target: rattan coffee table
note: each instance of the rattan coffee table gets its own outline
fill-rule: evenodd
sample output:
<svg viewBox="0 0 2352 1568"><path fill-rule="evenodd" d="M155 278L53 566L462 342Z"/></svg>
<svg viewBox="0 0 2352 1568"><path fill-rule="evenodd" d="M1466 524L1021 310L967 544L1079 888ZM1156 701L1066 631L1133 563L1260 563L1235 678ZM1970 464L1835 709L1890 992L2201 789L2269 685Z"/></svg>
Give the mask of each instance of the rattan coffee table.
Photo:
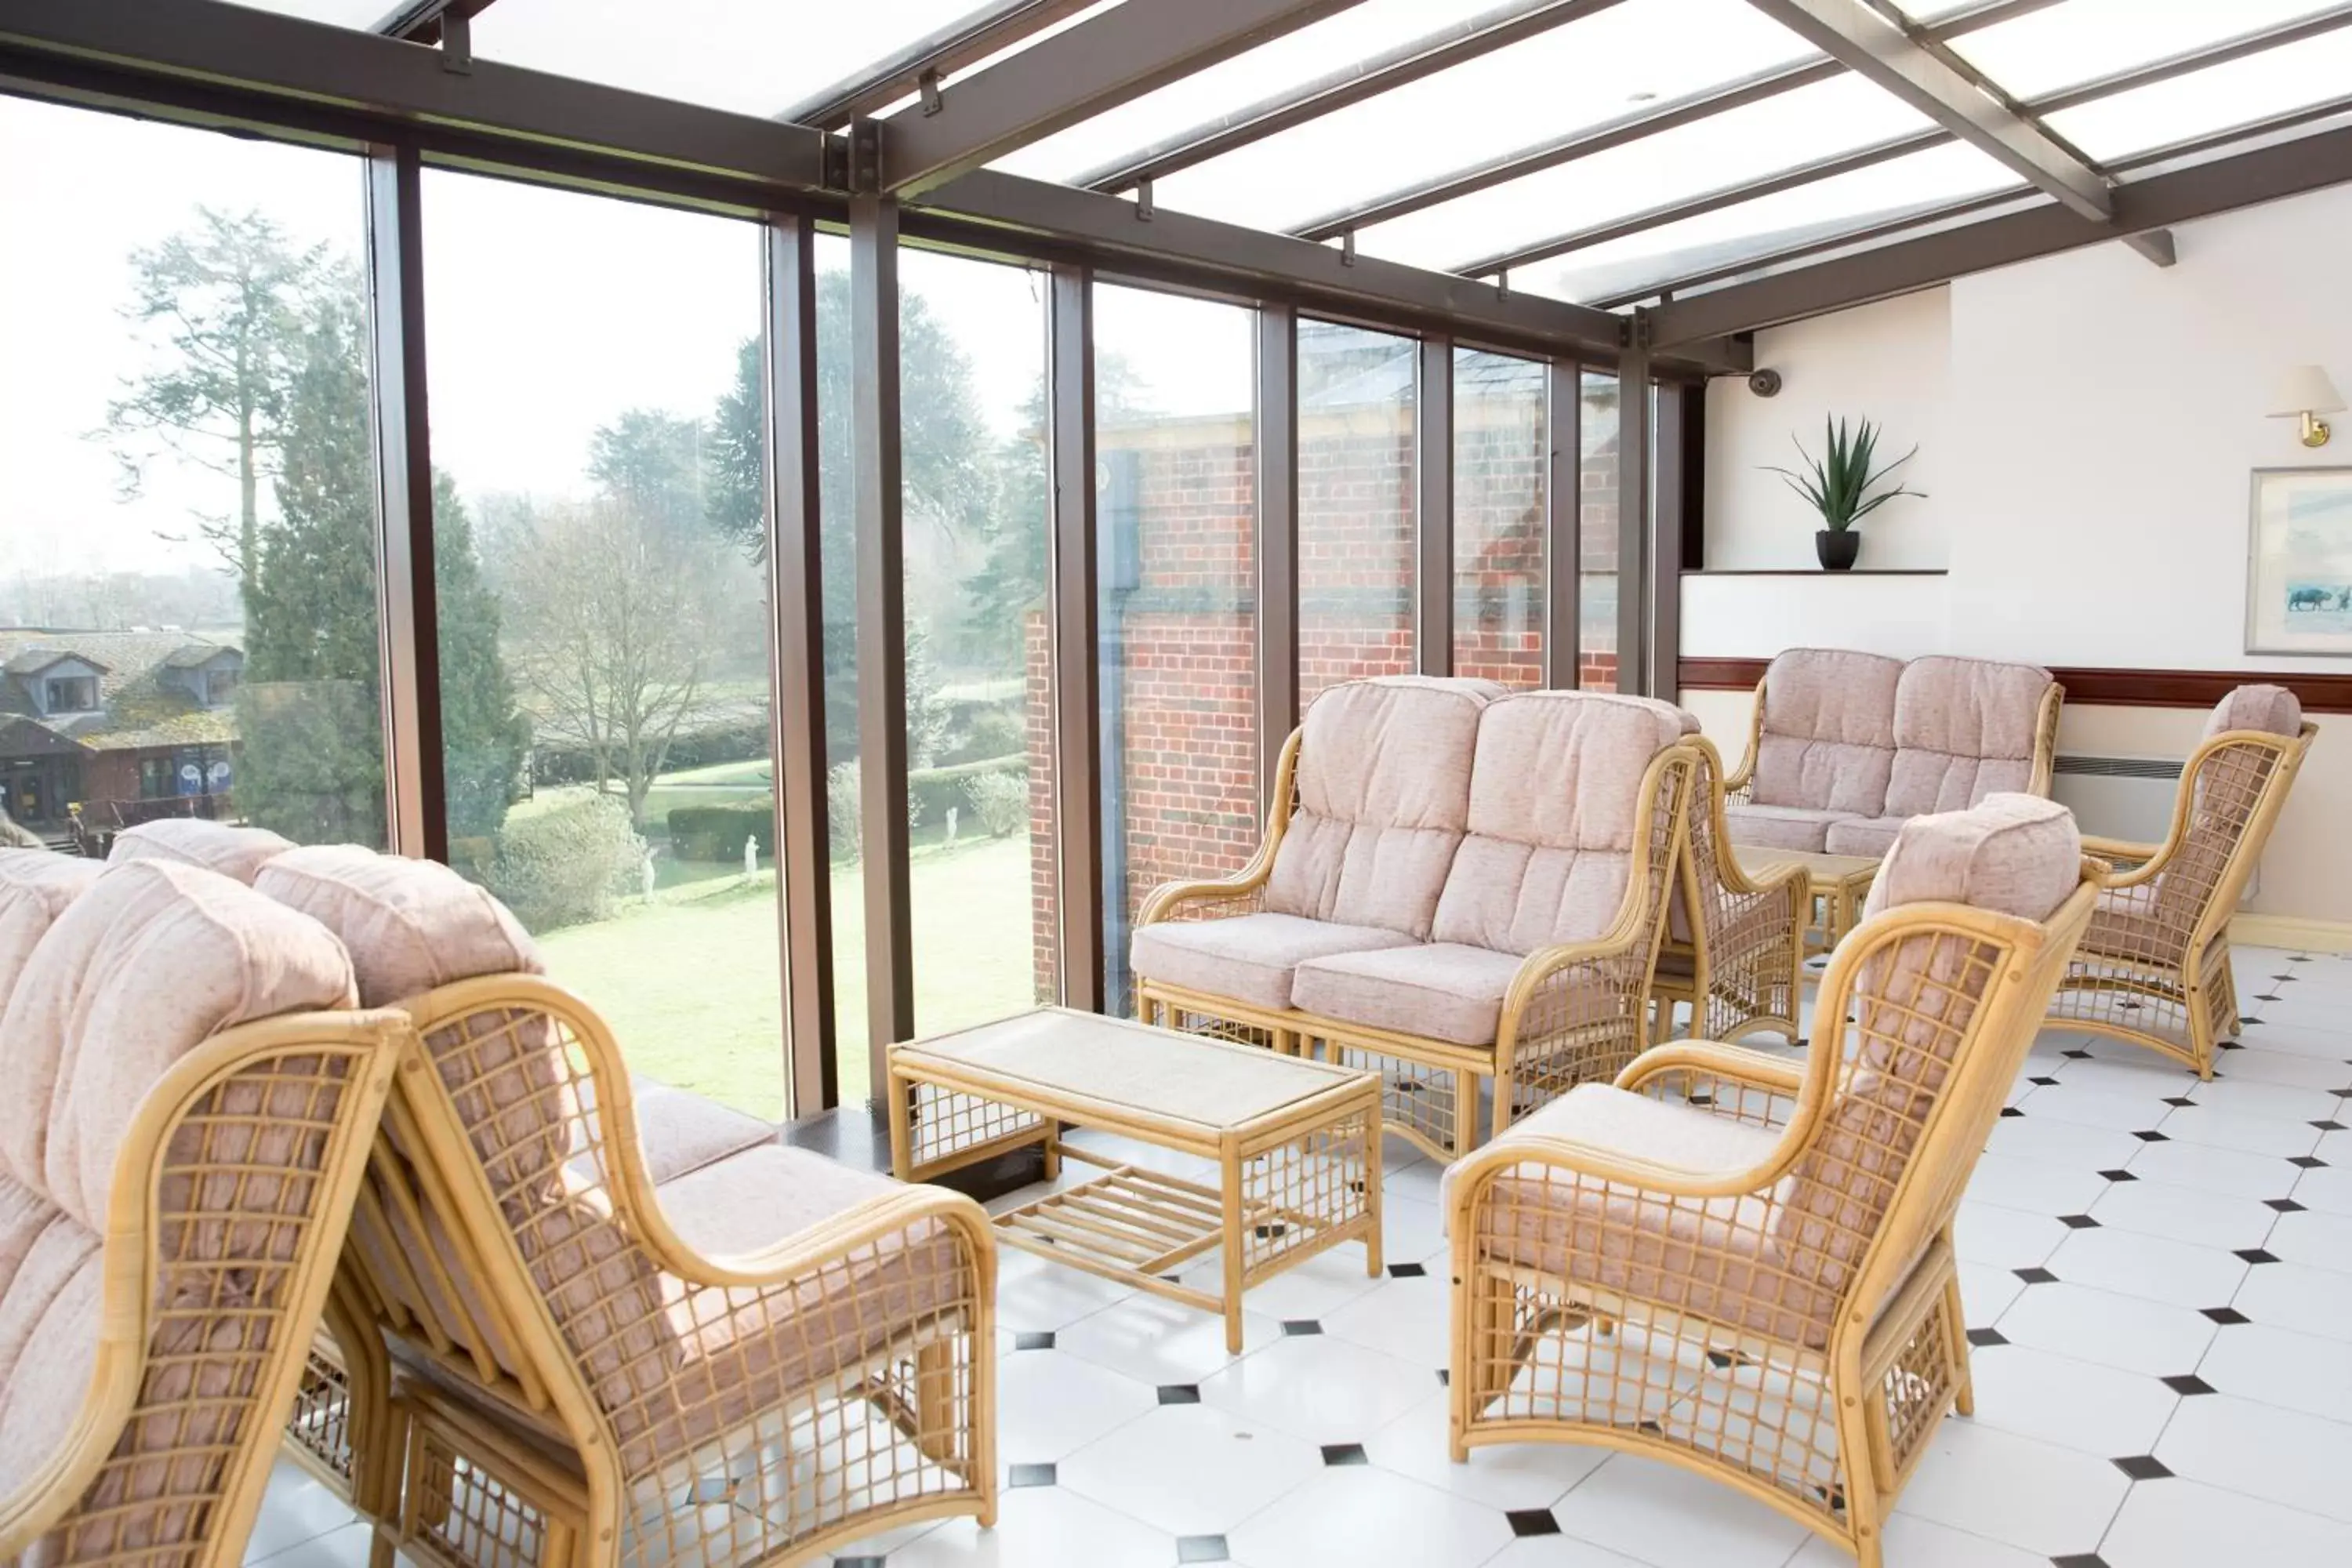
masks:
<svg viewBox="0 0 2352 1568"><path fill-rule="evenodd" d="M1741 871L1752 880L1768 880L1793 867L1802 867L1809 874L1811 908L1806 936L1806 952L1809 957L1828 953L1858 921L1859 912L1882 861L1879 857L1831 854L1734 844L1732 847Z"/></svg>
<svg viewBox="0 0 2352 1568"><path fill-rule="evenodd" d="M937 1037L898 1045L889 1053L892 1154L898 1177L915 1182L1018 1148L1042 1144L1051 1179L1066 1156L1101 1167L1104 1173L996 1216L1001 1243L1223 1315L1228 1352L1242 1349L1242 1297L1248 1286L1351 1238L1364 1241L1370 1274L1381 1273L1380 1083L1379 1076L1080 1011L1045 1008ZM1216 1162L1216 1186L1109 1158L1062 1140L1063 1124L1107 1131L1159 1149ZM1181 1265L1214 1248L1223 1251L1223 1293L1212 1294L1172 1279Z"/></svg>

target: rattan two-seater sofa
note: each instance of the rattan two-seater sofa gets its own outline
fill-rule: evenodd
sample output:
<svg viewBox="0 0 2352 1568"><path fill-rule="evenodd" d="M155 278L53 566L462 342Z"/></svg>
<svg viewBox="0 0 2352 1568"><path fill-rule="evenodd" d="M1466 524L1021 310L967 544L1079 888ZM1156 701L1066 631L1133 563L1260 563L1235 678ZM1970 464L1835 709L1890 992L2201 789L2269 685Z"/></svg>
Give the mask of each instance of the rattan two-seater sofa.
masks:
<svg viewBox="0 0 2352 1568"><path fill-rule="evenodd" d="M228 879L192 867L151 861L108 865L28 848L0 849L0 1563L140 1564L140 1568L234 1568L241 1562L337 1259L352 1204L408 1026L398 1014L358 1012L349 957L329 933Z"/></svg>
<svg viewBox="0 0 2352 1568"><path fill-rule="evenodd" d="M1491 1080L1496 1128L1583 1079L1612 1076L1645 1044L1651 980L1693 785L1695 721L1675 707L1646 699L1573 692L1507 693L1484 681L1397 677L1345 683L1321 693L1282 752L1265 837L1248 868L1230 879L1174 883L1155 890L1139 911L1131 951L1139 1013L1146 1021L1256 1039L1286 1050L1313 1049L1383 1073L1386 1125L1444 1158L1479 1142L1482 1080Z"/></svg>
<svg viewBox="0 0 2352 1568"><path fill-rule="evenodd" d="M1769 848L1874 857L1885 854L1905 821L1915 816L1966 808L2000 791L2048 795L2063 691L2047 668L1941 655L1903 660L1851 650L1795 648L1775 657L1756 690L1747 755L1727 782L1728 829L1734 843Z"/></svg>

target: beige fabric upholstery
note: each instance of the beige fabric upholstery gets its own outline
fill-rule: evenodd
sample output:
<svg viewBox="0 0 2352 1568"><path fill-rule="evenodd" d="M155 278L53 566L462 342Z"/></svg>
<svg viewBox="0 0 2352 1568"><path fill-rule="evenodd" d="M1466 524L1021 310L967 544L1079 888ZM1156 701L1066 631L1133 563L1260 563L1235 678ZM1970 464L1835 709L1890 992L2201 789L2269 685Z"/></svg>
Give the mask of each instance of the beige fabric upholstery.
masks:
<svg viewBox="0 0 2352 1568"><path fill-rule="evenodd" d="M1293 1005L1293 972L1303 961L1340 953L1408 945L1413 940L1401 931L1378 927L1346 925L1277 913L1260 913L1221 919L1157 923L1137 929L1131 941L1131 967L1137 975L1163 984L1230 998L1264 1009L1281 1011Z"/></svg>
<svg viewBox="0 0 2352 1568"><path fill-rule="evenodd" d="M1323 691L1306 715L1297 770L1297 804L1275 859L1264 898L1268 911L1343 925L1373 926L1426 939L1441 889L1467 817L1473 747L1481 710L1502 691L1491 682L1395 677L1344 683Z"/></svg>
<svg viewBox="0 0 2352 1568"><path fill-rule="evenodd" d="M290 841L265 829L236 827L196 818L165 818L127 829L117 837L108 857L110 860L160 859L204 868L249 886L265 863L294 847Z"/></svg>
<svg viewBox="0 0 2352 1568"><path fill-rule="evenodd" d="M1904 668L1900 660L1845 650L1798 648L1780 653L1766 670L1760 731L1749 793L1757 805L1801 807L1865 816L1882 815L1894 760L1895 690Z"/></svg>
<svg viewBox="0 0 2352 1568"><path fill-rule="evenodd" d="M1869 819L1858 818L1845 819L1831 824L1826 829L1822 847L1828 853L1853 856L1883 857L1891 847L1902 827L1911 818L1903 816L1887 816Z"/></svg>
<svg viewBox="0 0 2352 1568"><path fill-rule="evenodd" d="M37 942L69 902L95 880L103 868L100 862L37 849L0 849L0 1010L2 1014L22 968Z"/></svg>
<svg viewBox="0 0 2352 1568"><path fill-rule="evenodd" d="M278 856L258 874L255 886L270 898L312 917L338 935L351 950L364 1005L391 1005L459 979L501 973L541 973L544 966L529 934L498 900L443 864L383 855L352 845L300 848Z"/></svg>
<svg viewBox="0 0 2352 1568"><path fill-rule="evenodd" d="M1293 987L1297 1006L1307 1013L1349 1023L1473 1046L1491 1046L1496 1038L1501 1005L1522 963L1519 955L1476 945L1438 942L1314 960L1300 965Z"/></svg>
<svg viewBox="0 0 2352 1568"><path fill-rule="evenodd" d="M2284 737L2298 735L2303 717L2299 700L2288 689L2268 684L2249 684L2233 689L2216 707L2204 728L2202 740L2232 731L2259 731Z"/></svg>
<svg viewBox="0 0 2352 1568"><path fill-rule="evenodd" d="M1778 1144L1778 1133L1698 1108L1667 1102L1595 1082L1572 1087L1565 1095L1513 1123L1496 1141L1499 1144L1552 1139L1566 1140L1685 1172L1730 1173L1759 1165ZM1453 1167L1441 1174L1439 1206L1450 1215Z"/></svg>
<svg viewBox="0 0 2352 1568"><path fill-rule="evenodd" d="M2080 836L2070 810L2041 796L2005 793L1992 796L1968 811L1917 817L1907 823L1883 864L1865 903L1864 917L1902 905L1927 901L1959 902L2037 921L2046 920L2073 891L2080 879Z"/></svg>
<svg viewBox="0 0 2352 1568"><path fill-rule="evenodd" d="M1682 710L1653 700L1574 692L1536 692L1509 697L1490 705L1480 719L1466 837L1446 879L1432 932L1438 942L1523 954L1549 944L1596 940L1613 926L1633 871L1634 826L1644 775L1654 755L1685 733Z"/></svg>
<svg viewBox="0 0 2352 1568"><path fill-rule="evenodd" d="M1801 807L1766 805L1731 799L1725 805L1727 826L1735 845L1813 852L1826 851L1828 833L1835 824L1868 820L1854 815Z"/></svg>
<svg viewBox="0 0 2352 1568"><path fill-rule="evenodd" d="M774 1124L697 1094L632 1074L632 1099L648 1178L658 1185L704 1168L746 1150L776 1142L779 1131Z"/></svg>
<svg viewBox="0 0 2352 1568"><path fill-rule="evenodd" d="M1964 809L1994 793L2024 789L2031 780L2041 701L2053 680L2049 671L2039 667L1931 655L1915 659L1905 666L1895 695L1894 732L1895 745L1884 815L1889 818Z"/></svg>

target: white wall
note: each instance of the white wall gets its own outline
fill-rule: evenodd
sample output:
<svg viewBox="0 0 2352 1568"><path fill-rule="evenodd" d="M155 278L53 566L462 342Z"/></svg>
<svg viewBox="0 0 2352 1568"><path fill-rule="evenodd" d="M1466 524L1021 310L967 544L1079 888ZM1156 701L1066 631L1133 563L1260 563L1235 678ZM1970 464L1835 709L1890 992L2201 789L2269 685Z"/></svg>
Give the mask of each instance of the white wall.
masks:
<svg viewBox="0 0 2352 1568"><path fill-rule="evenodd" d="M1948 565L1945 578L1685 578L1683 627L1687 653L1762 658L1799 641L1909 655L1934 650L2061 665L2352 673L2352 661L2242 652L2250 469L2273 466L2352 466L2352 415L2326 449L2302 448L2290 422L2263 416L2272 384L2288 364L2317 362L2352 388L2352 188L2341 188L2179 227L2179 265L2163 269L2114 243L1957 280L1946 288L1759 334L1756 361L1783 373L1785 391L1765 401L1727 377L1708 391L1708 568L1807 565L1811 527L1775 476L1756 470L1798 430L1815 441L1823 409L1885 421L1896 448L1923 443L1911 471L1927 500L1895 501L1865 524L1863 566ZM2336 830L2352 803L2352 717L2323 719L2320 739L2266 858L2258 910L2352 923L2352 835ZM2154 710L2071 710L2061 747L2180 754L2195 739L2194 715ZM1744 741L1745 701L1707 699L1701 717L1728 752Z"/></svg>

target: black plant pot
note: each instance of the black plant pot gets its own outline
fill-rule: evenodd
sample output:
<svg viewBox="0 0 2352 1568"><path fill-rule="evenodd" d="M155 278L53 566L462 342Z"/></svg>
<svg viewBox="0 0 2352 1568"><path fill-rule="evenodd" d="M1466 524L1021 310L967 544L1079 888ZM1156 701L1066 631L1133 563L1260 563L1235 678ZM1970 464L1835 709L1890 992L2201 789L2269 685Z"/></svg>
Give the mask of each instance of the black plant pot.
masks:
<svg viewBox="0 0 2352 1568"><path fill-rule="evenodd" d="M1849 529L1844 531L1821 530L1816 532L1817 553L1822 566L1826 571L1845 571L1853 568L1857 559L1861 537L1857 531Z"/></svg>

